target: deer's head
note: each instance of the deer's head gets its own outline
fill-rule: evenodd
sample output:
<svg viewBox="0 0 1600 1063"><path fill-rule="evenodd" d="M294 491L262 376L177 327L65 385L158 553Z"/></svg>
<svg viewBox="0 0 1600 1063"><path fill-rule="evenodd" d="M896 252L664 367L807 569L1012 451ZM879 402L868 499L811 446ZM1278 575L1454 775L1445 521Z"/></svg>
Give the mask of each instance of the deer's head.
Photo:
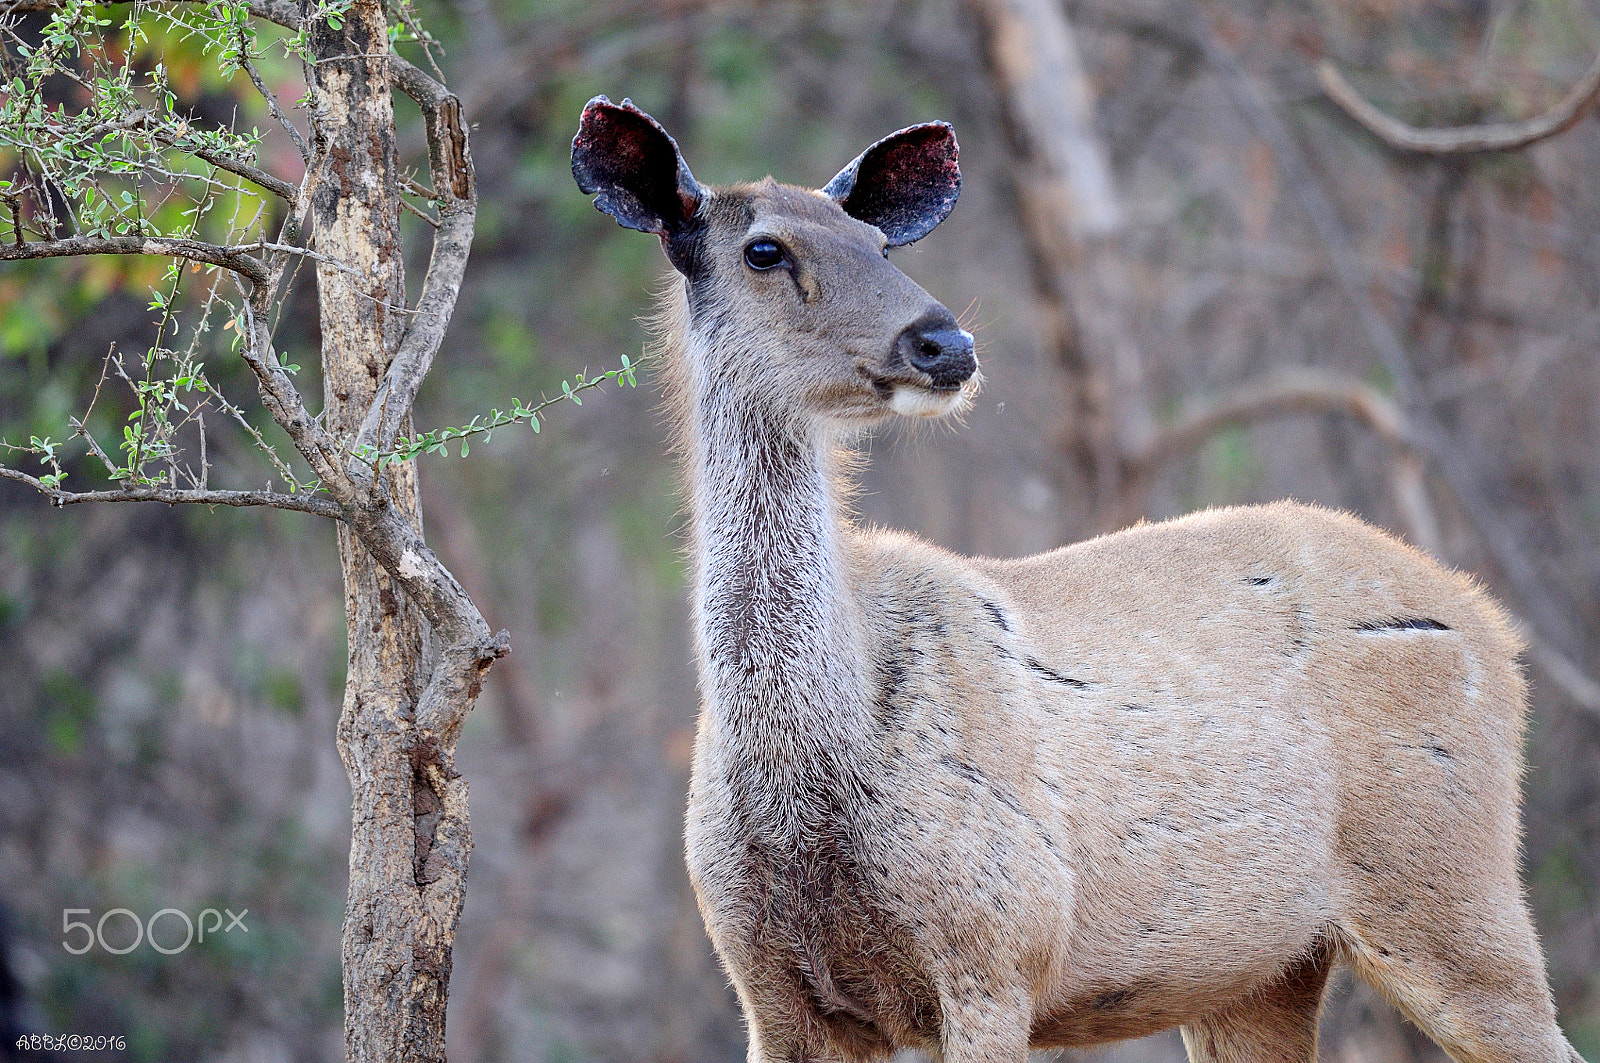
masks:
<svg viewBox="0 0 1600 1063"><path fill-rule="evenodd" d="M696 181L673 140L655 120L625 99L619 106L601 96L587 104L573 146L573 173L581 189L622 225L659 236L670 262L685 277L691 344L702 386L732 389L744 398L796 415L838 423L866 424L892 414L939 416L964 406L977 386L973 340L949 311L887 260L888 249L909 244L930 232L952 210L960 189L957 140L943 122L908 127L873 144L818 192L766 180L753 184L710 189Z"/></svg>

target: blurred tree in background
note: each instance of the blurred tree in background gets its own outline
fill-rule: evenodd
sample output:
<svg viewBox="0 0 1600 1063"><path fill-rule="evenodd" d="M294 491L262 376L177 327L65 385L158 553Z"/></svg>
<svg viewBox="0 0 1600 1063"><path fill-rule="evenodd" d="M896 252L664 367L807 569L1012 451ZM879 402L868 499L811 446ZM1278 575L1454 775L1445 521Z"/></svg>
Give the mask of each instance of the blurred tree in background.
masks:
<svg viewBox="0 0 1600 1063"><path fill-rule="evenodd" d="M567 147L584 100L629 95L671 128L701 179L823 182L864 143L910 122L947 117L961 136L965 194L948 223L897 261L974 326L988 384L961 431L889 432L871 443L861 515L966 552L1023 554L1142 517L1289 496L1356 511L1483 578L1536 638L1525 873L1565 1029L1587 1058L1600 1059L1600 625L1600 363L1600 125L1591 112L1554 137L1511 152L1429 155L1400 150L1353 121L1317 73L1325 59L1383 112L1420 128L1520 121L1548 113L1585 80L1600 43L1600 11L1591 0L1167 2L462 0L418 6L471 131L479 201L472 258L440 364L417 400L419 423L459 425L514 395L638 351L647 296L667 267L655 250L596 214L570 184ZM63 517L20 486L0 483L0 876L16 929L11 951L39 1032L125 1033L139 1059L322 1060L342 1054L336 922L345 871L348 790L331 745L346 668L333 553L302 517L267 511L108 507ZM486 614L516 642L462 731L456 766L474 785L476 852L454 957L448 1048L456 1060L742 1059L744 1034L681 873L680 828L695 698L687 645L673 470L647 388L577 408L536 435L505 429L463 459L418 458L430 541ZM21 442L85 407L111 346L128 353L154 345L147 290L164 266L86 259L0 267L0 436ZM155 908L250 907L252 930L176 956L61 951L61 909ZM1329 1001L1323 1051L1338 1061L1443 1059L1381 1001L1347 981ZM309 290L292 287L275 341L309 388L321 337ZM196 58L168 74L217 126L246 98ZM426 172L426 123L401 109L398 157ZM1175 1036L1106 1050L1107 1060L1181 1060ZM106 387L94 412L119 433L132 400ZM295 146L271 135L260 146L263 169L293 162ZM232 473L249 447L218 435L212 461ZM244 381L228 358L207 358L218 388ZM22 14L17 32L38 33L46 15Z"/></svg>

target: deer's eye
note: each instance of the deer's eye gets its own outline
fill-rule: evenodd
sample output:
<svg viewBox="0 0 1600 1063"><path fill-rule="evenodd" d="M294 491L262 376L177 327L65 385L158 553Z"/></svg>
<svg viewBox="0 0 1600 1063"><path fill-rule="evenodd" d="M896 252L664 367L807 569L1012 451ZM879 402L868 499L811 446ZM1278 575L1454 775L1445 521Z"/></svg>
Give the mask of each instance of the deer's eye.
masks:
<svg viewBox="0 0 1600 1063"><path fill-rule="evenodd" d="M782 264L786 257L784 250L777 242L769 239L758 239L753 241L745 248L744 255L745 262L750 268L760 271L769 270Z"/></svg>

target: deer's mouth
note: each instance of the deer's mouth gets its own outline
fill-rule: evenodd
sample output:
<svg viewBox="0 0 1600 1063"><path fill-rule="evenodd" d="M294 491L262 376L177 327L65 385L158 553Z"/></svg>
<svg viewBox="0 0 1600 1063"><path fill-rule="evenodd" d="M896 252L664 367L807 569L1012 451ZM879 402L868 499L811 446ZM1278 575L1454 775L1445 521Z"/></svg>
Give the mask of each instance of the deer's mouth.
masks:
<svg viewBox="0 0 1600 1063"><path fill-rule="evenodd" d="M976 372L961 381L936 381L921 373L885 375L863 368L862 373L870 383L878 398L895 413L904 416L924 418L941 417L965 408L977 390L981 377Z"/></svg>

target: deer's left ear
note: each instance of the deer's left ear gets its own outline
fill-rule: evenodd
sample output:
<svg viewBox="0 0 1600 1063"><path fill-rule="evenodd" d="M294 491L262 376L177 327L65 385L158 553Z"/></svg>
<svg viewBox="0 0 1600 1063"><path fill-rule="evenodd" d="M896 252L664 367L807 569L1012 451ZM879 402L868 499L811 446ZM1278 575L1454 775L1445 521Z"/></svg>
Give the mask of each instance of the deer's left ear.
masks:
<svg viewBox="0 0 1600 1063"><path fill-rule="evenodd" d="M821 189L853 217L878 227L885 235L890 246L900 246L914 242L931 232L951 211L960 193L959 147L949 123L933 122L901 129L870 146Z"/></svg>

